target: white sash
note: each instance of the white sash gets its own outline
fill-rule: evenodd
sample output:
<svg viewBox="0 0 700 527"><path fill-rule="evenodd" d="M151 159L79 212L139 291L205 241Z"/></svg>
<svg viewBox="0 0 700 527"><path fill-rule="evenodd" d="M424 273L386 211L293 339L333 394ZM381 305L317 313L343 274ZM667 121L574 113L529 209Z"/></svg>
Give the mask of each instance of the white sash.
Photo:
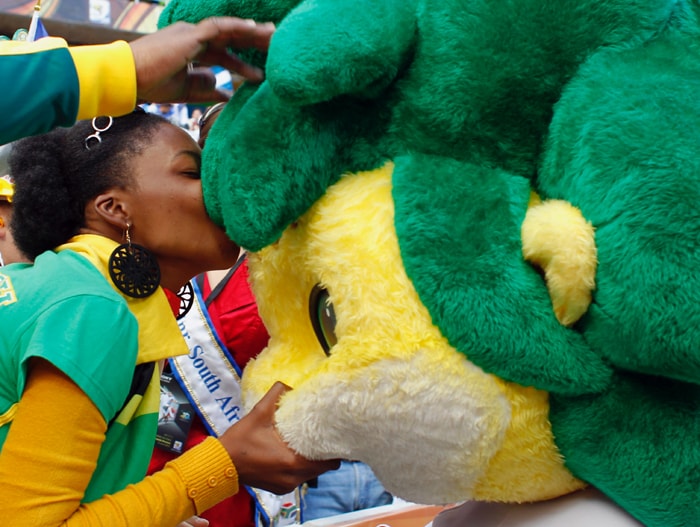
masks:
<svg viewBox="0 0 700 527"><path fill-rule="evenodd" d="M240 382L241 370L218 336L211 321L196 280L191 280L193 291L193 304L184 316L178 320L179 327L189 349L189 354L170 358L172 372L211 435L218 437L244 415L242 403ZM292 523L300 523L299 493L298 489L288 494L280 496L258 489L246 487L255 499L256 505L256 523L261 526L278 527ZM293 522L290 511L294 511Z"/></svg>
<svg viewBox="0 0 700 527"><path fill-rule="evenodd" d="M217 335L201 297L201 293L195 281L191 281L194 291L194 303L187 313L177 322L189 349L189 354L171 358L170 363L174 375L193 404L209 432L218 437L242 417L242 408L240 379L241 371L236 363Z"/></svg>

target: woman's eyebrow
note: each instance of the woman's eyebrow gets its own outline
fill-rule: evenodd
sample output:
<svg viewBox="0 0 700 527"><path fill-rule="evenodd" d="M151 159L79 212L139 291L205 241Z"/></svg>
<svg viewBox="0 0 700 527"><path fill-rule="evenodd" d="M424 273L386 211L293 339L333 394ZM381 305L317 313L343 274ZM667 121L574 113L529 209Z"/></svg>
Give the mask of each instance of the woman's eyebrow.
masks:
<svg viewBox="0 0 700 527"><path fill-rule="evenodd" d="M184 155L185 156L191 157L198 165L201 164L201 153L200 151L190 150L183 150L176 152L176 153L174 157L176 158Z"/></svg>

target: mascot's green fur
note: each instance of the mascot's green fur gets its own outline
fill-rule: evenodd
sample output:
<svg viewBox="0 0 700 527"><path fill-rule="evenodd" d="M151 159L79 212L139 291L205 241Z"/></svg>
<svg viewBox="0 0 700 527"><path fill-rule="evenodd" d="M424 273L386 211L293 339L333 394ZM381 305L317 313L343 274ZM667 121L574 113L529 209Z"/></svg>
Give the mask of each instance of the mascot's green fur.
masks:
<svg viewBox="0 0 700 527"><path fill-rule="evenodd" d="M567 467L575 476L596 486L650 527L695 525L700 517L700 396L700 154L700 104L700 7L697 0L512 0L499 2L434 0L268 0L172 0L161 21L198 20L210 15L236 15L279 24L266 61L267 80L260 86L243 88L216 123L205 152L203 177L208 210L235 240L253 251L271 245L346 173L374 169L393 161L392 188L395 227L404 268L423 305L450 344L483 370L503 380L549 392L551 430ZM545 198L564 199L578 207L595 228L598 260L595 297L586 315L571 329L560 326L552 315L547 293L535 271L522 260L520 230L532 187Z"/></svg>

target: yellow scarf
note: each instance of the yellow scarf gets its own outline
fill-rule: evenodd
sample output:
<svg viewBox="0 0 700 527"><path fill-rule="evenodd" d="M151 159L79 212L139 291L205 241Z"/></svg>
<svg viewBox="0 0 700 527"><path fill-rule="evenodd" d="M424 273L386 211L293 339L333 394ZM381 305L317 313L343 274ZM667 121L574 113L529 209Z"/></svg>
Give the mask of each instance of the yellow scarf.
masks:
<svg viewBox="0 0 700 527"><path fill-rule="evenodd" d="M56 252L71 250L85 257L102 273L105 278L127 302L129 309L138 321L138 339L139 349L137 359L137 364L162 360L172 356L183 355L189 352L163 290L159 287L154 294L146 298L131 298L118 291L109 277L108 268L109 257L118 244L109 238L96 235L78 235L56 249Z"/></svg>

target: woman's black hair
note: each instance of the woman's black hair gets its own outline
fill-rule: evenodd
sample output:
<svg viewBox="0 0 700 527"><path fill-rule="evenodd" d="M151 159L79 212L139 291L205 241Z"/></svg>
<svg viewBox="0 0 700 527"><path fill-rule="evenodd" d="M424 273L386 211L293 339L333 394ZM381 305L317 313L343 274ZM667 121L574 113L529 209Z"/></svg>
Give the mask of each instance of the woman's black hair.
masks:
<svg viewBox="0 0 700 527"><path fill-rule="evenodd" d="M11 229L16 245L25 255L31 259L68 241L85 225L85 208L89 201L110 188L127 188L131 183L129 166L130 160L150 145L158 128L168 122L159 116L137 111L115 119L109 128L99 133L101 142L91 138L86 148L86 138L96 132L91 120L80 121L70 128L57 128L47 134L23 139L15 143L9 161L15 184ZM109 121L109 117L98 117L96 123L98 128L104 128Z"/></svg>

